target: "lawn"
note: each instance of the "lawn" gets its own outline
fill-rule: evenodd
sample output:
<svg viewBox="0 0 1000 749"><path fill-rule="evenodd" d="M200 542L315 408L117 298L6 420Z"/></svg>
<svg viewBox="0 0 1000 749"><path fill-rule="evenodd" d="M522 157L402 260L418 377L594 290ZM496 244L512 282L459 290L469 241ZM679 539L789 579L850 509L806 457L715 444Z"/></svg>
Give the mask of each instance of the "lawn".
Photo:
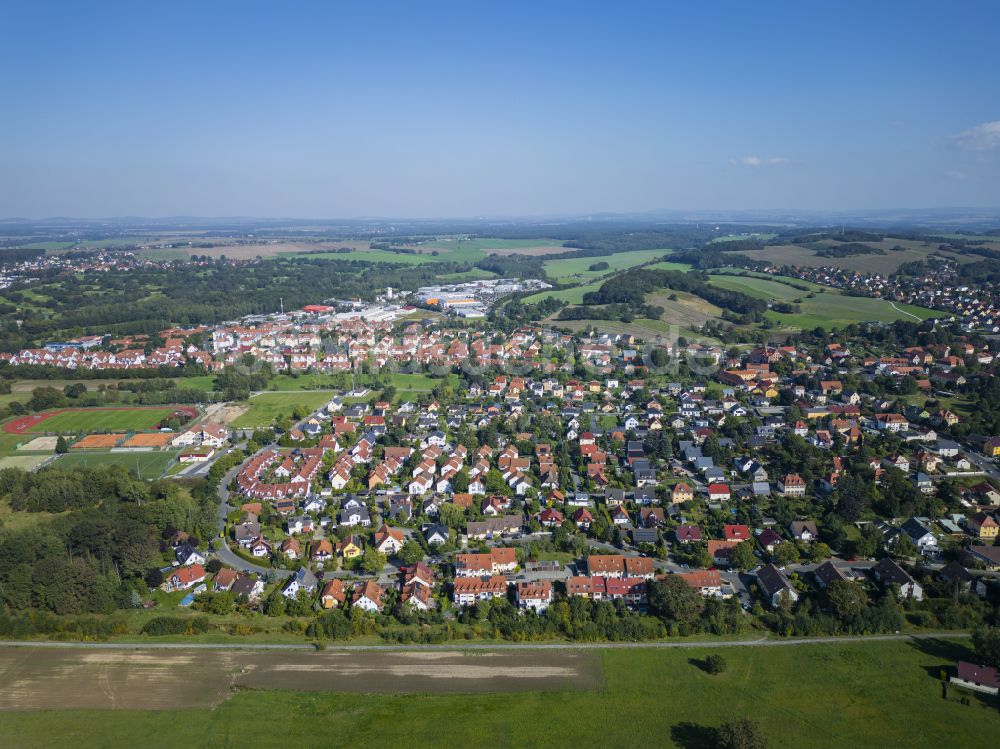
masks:
<svg viewBox="0 0 1000 749"><path fill-rule="evenodd" d="M160 421L169 417L176 410L170 406L161 408L123 409L81 409L57 413L41 422L33 431L79 434L91 432L114 432L145 431L154 428Z"/></svg>
<svg viewBox="0 0 1000 749"><path fill-rule="evenodd" d="M773 279L722 274L711 276L711 283L719 287L742 292L756 298L771 301L794 302L799 299L800 312L791 314L772 312L767 313L768 318L786 327L806 329L820 326L831 327L866 321L924 320L942 313L912 305L898 304L894 306L889 301L871 298L846 296L834 289L801 282L795 279L784 279L789 283L783 283L778 276ZM807 286L818 290L812 292L794 288L790 283Z"/></svg>
<svg viewBox="0 0 1000 749"><path fill-rule="evenodd" d="M140 735L145 746L313 746L512 747L710 747L711 728L733 718L752 717L758 721L772 748L889 748L994 747L1000 726L1000 714L973 698L970 706L943 697L937 673L963 655L966 648L945 642L885 642L774 648L723 648L602 650L604 684L596 690L470 694L381 695L270 690L243 691L214 709L146 711L33 711L0 713L0 732L7 747L71 745L75 747L132 747ZM726 672L709 677L696 665L713 651L725 654Z"/></svg>
<svg viewBox="0 0 1000 749"><path fill-rule="evenodd" d="M303 390L302 392L286 393L273 393L265 392L249 398L247 410L229 425L238 428L251 428L270 425L276 418L290 417L297 406L311 412L323 406L341 391L319 391Z"/></svg>
<svg viewBox="0 0 1000 749"><path fill-rule="evenodd" d="M671 250L667 249L654 249L620 253L608 256L573 258L545 261L544 266L547 275L560 283L567 283L573 281L588 281L597 277L647 263L668 254ZM609 269L591 272L588 268L596 263L608 263Z"/></svg>
<svg viewBox="0 0 1000 749"><path fill-rule="evenodd" d="M140 477L150 480L160 478L177 455L177 451L164 451L157 450L144 452L79 451L67 453L56 460L52 465L59 468L68 469L80 467L91 467L101 465L118 465L139 473Z"/></svg>
<svg viewBox="0 0 1000 749"><path fill-rule="evenodd" d="M447 383L454 388L458 386L459 379L457 374L450 374L445 378L419 373L394 373L391 377L391 383L399 393L429 392L447 379Z"/></svg>

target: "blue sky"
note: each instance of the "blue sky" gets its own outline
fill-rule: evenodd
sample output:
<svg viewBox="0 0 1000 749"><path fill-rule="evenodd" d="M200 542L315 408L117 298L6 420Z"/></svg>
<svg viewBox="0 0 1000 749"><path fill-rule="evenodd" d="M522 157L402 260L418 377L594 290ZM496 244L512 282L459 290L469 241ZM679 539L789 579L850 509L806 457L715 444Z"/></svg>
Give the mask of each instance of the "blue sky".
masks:
<svg viewBox="0 0 1000 749"><path fill-rule="evenodd" d="M987 2L438 3L274 3L59 3L0 1L0 216L141 216L440 217L571 214L679 209L845 209L1000 205L1000 2Z"/></svg>

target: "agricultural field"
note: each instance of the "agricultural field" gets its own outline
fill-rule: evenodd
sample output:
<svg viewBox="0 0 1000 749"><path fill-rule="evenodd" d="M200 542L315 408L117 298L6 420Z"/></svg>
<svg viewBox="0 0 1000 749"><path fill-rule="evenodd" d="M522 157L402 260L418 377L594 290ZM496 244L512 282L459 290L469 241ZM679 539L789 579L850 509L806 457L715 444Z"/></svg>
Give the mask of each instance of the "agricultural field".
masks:
<svg viewBox="0 0 1000 749"><path fill-rule="evenodd" d="M545 261L544 266L547 275L560 283L567 283L575 281L583 282L649 262L667 254L672 250L666 249L655 249L620 253L601 257L585 257ZM587 270L591 265L603 262L609 265L608 270L594 271Z"/></svg>
<svg viewBox="0 0 1000 749"><path fill-rule="evenodd" d="M818 242L811 246L793 245L782 245L768 246L759 250L742 250L741 254L754 260L770 262L780 265L791 265L811 267L834 267L868 273L892 274L904 263L927 260L930 255L939 252L961 263L979 261L979 256L942 252L938 250L939 243L909 240L886 239L879 242L864 242L860 243L884 250L885 255L859 255L843 257L821 257L816 254L816 248L837 246L841 243L830 240ZM904 250L893 250L898 244Z"/></svg>
<svg viewBox="0 0 1000 749"><path fill-rule="evenodd" d="M247 409L230 423L231 428L249 428L270 426L275 419L290 417L297 407L311 412L323 406L342 391L329 390L319 391L304 390L300 392L265 392L252 396L247 402Z"/></svg>
<svg viewBox="0 0 1000 749"><path fill-rule="evenodd" d="M968 652L964 645L943 641L820 644L792 647L598 650L601 679L580 678L569 689L552 678L574 669L587 675L589 667L573 650L531 652L532 670L547 673L517 686L531 691L504 691L502 680L434 679L434 674L481 673L504 669L508 655L481 651L457 656L442 652L414 652L400 664L368 653L262 654L245 652L139 651L123 657L113 652L91 651L82 658L49 651L34 658L18 652L1 663L17 677L18 691L0 687L7 709L0 712L0 732L7 746L131 747L141 734L145 745L203 747L293 744L301 747L341 745L363 748L390 745L452 747L573 747L593 745L598 736L606 746L695 748L711 746L713 728L731 719L753 717L773 748L939 749L993 747L1000 727L1000 712L976 696L964 706L953 688L944 699L938 674ZM726 672L712 676L699 668L706 655L724 653ZM539 704L571 719L539 720ZM609 722L609 712L624 706L634 718ZM39 680L57 680L54 694L39 689ZM227 700L230 677L239 691ZM52 709L63 704L87 707L76 709ZM91 689L99 673L102 690ZM344 678L335 678L338 668L347 668Z"/></svg>
<svg viewBox="0 0 1000 749"><path fill-rule="evenodd" d="M793 314L768 311L767 317L780 325L790 328L836 327L864 321L924 320L942 313L912 305L896 304L885 300L863 297L852 297L841 294L839 290L801 282L796 279L785 279L787 283L780 281L781 277L763 278L756 276L717 274L711 276L711 283L720 287L741 292L762 300L798 303L802 312ZM805 291L795 288L791 284L808 286L813 291Z"/></svg>
<svg viewBox="0 0 1000 749"><path fill-rule="evenodd" d="M141 478L149 480L160 478L177 456L177 450L157 450L138 452L115 452L94 450L71 452L58 457L52 465L59 468L68 469L80 467L92 467L102 465L117 465L138 473Z"/></svg>

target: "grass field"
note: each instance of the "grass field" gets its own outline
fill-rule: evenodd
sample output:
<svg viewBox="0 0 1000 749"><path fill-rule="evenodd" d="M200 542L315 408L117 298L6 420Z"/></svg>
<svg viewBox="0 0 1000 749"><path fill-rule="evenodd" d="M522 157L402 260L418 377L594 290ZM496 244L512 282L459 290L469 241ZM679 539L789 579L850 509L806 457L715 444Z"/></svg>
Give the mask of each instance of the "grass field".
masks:
<svg viewBox="0 0 1000 749"><path fill-rule="evenodd" d="M320 408L341 391L317 391L303 390L302 392L288 393L274 393L264 392L249 399L247 410L233 421L231 426L238 428L251 428L270 425L275 419L290 416L297 406L311 411Z"/></svg>
<svg viewBox="0 0 1000 749"><path fill-rule="evenodd" d="M549 325L556 328L564 328L575 331L588 330L592 328L598 331L615 335L637 336L647 343L655 342L658 338L667 339L673 334L706 343L717 343L716 340L702 335L696 331L685 327L675 328L668 320L659 319L637 318L630 323L624 323L620 321L592 319L574 320L557 320L554 315L544 321Z"/></svg>
<svg viewBox="0 0 1000 749"><path fill-rule="evenodd" d="M669 249L654 249L622 253L601 257L572 258L546 261L544 267L547 275L561 283L576 281L585 282L597 277L643 264L669 253ZM589 271L588 268L595 263L608 263L609 269L600 271Z"/></svg>
<svg viewBox="0 0 1000 749"><path fill-rule="evenodd" d="M90 432L131 431L143 431L152 429L162 420L167 418L176 410L172 407L129 409L86 409L63 411L43 420L33 431L41 431L62 433L83 434Z"/></svg>
<svg viewBox="0 0 1000 749"><path fill-rule="evenodd" d="M293 745L304 747L337 745L345 746L480 747L711 747L711 729L738 716L757 719L772 748L935 749L993 747L1000 727L1000 713L973 698L970 706L943 697L937 673L963 655L965 647L942 641L913 644L905 642L821 645L781 648L756 648L601 651L603 682L597 689L493 693L380 695L286 690L245 690L211 710L214 694L207 694L203 710L61 710L0 712L0 734L10 748L71 744L75 747L132 747L140 735L145 746L225 747ZM723 652L729 666L723 674L709 677L696 664L712 652ZM490 656L468 654L468 661L490 667ZM196 657L188 667L198 675L202 659Z"/></svg>
<svg viewBox="0 0 1000 749"><path fill-rule="evenodd" d="M666 261L661 261L663 262L654 263L649 266L649 269L687 271L691 270L691 265L686 263L682 263Z"/></svg>
<svg viewBox="0 0 1000 749"><path fill-rule="evenodd" d="M710 243L722 243L734 241L753 240L769 241L778 235L774 233L761 233L753 232L755 233L732 234L713 238Z"/></svg>
<svg viewBox="0 0 1000 749"><path fill-rule="evenodd" d="M118 465L137 472L142 478L150 480L161 477L169 465L177 455L177 451L167 451L156 450L147 452L126 452L90 451L70 452L58 458L52 465L59 468L68 469L80 467L91 467L101 465Z"/></svg>
<svg viewBox="0 0 1000 749"><path fill-rule="evenodd" d="M786 279L788 283L783 283L780 277L766 278L719 274L711 276L711 283L720 287L745 293L756 298L768 301L798 302L801 312L795 314L768 312L767 317L780 325L791 328L835 327L865 321L921 320L936 316L942 313L912 305L896 304L883 300L861 297L849 297L834 289L801 282L796 279ZM789 283L808 286L812 292L794 288Z"/></svg>
<svg viewBox="0 0 1000 749"><path fill-rule="evenodd" d="M536 303L546 298L553 298L568 302L570 304L578 304L582 303L584 294L598 289L602 282L596 282L588 284L582 285L560 290L551 290L543 291L527 297L523 301L526 303Z"/></svg>

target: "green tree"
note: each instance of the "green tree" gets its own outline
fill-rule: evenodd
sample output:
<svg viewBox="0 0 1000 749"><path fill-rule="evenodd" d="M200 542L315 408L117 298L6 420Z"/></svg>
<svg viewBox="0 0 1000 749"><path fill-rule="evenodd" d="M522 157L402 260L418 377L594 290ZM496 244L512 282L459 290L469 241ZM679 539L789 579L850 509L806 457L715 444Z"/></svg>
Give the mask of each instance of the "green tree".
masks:
<svg viewBox="0 0 1000 749"><path fill-rule="evenodd" d="M713 675L723 673L727 667L726 661L722 655L716 654L712 654L707 656L704 663L705 669L708 673Z"/></svg>
<svg viewBox="0 0 1000 749"><path fill-rule="evenodd" d="M68 442L64 436L60 435L57 440L55 448L55 454L65 454L68 452L69 448Z"/></svg>
<svg viewBox="0 0 1000 749"><path fill-rule="evenodd" d="M853 621L862 615L868 606L868 598L863 588L856 583L844 580L837 580L830 584L826 589L827 602L833 614L841 621Z"/></svg>
<svg viewBox="0 0 1000 749"><path fill-rule="evenodd" d="M757 721L747 718L742 718L724 724L717 730L717 745L719 749L767 749L767 742Z"/></svg>
<svg viewBox="0 0 1000 749"><path fill-rule="evenodd" d="M32 397L28 402L29 409L36 411L65 407L68 402L64 393L60 390L56 388L48 386L44 386L33 389L32 393Z"/></svg>
<svg viewBox="0 0 1000 749"><path fill-rule="evenodd" d="M752 569L757 566L758 561L754 553L753 543L749 540L738 543L731 551L730 556L731 566L744 571Z"/></svg>
<svg viewBox="0 0 1000 749"><path fill-rule="evenodd" d="M651 582L648 587L648 602L650 611L664 619L686 624L690 624L697 620L704 608L704 600L700 593L688 584L682 577L675 575L667 575L664 580Z"/></svg>
<svg viewBox="0 0 1000 749"><path fill-rule="evenodd" d="M978 659L985 665L990 665L994 667L1000 667L1000 627L986 627L978 630L973 634L973 645Z"/></svg>
<svg viewBox="0 0 1000 749"><path fill-rule="evenodd" d="M412 565L422 560L424 556L424 551L420 544L411 539L405 542L398 555L399 559L406 565Z"/></svg>
<svg viewBox="0 0 1000 749"><path fill-rule="evenodd" d="M373 547L368 547L365 551L362 558L361 566L364 571L370 574L377 574L384 568L387 562L387 556L379 552Z"/></svg>

